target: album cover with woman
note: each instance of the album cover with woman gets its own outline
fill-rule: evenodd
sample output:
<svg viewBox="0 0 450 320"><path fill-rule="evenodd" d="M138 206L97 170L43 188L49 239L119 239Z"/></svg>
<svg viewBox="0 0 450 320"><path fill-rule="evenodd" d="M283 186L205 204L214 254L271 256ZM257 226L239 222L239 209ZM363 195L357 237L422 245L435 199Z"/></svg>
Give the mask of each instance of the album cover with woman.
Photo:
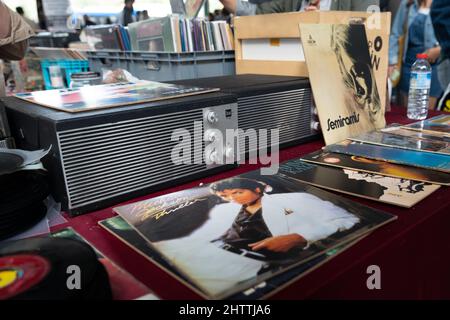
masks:
<svg viewBox="0 0 450 320"><path fill-rule="evenodd" d="M357 238L394 219L395 216L372 209L302 183L282 174L265 176L255 171L249 173L198 187L119 207L113 209L132 226L168 262L212 299L219 299L252 287L261 282L318 256L332 249Z"/></svg>

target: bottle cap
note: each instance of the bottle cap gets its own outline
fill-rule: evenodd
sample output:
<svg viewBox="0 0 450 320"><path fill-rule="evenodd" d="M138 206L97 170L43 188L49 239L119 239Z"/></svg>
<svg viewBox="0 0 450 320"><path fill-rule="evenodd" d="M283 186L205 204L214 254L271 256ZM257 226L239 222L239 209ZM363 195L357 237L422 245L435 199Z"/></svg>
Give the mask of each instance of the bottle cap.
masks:
<svg viewBox="0 0 450 320"><path fill-rule="evenodd" d="M424 53L420 54L417 54L416 57L418 59L428 59L428 54Z"/></svg>

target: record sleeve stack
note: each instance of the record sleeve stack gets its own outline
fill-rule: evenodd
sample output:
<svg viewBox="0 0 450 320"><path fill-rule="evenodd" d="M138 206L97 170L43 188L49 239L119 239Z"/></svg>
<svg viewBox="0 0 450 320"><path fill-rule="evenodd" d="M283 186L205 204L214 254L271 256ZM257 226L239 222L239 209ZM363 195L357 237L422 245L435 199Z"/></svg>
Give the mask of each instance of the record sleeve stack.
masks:
<svg viewBox="0 0 450 320"><path fill-rule="evenodd" d="M30 49L39 59L56 60L87 60L86 56L81 50L65 48L60 48L38 47L31 47Z"/></svg>
<svg viewBox="0 0 450 320"><path fill-rule="evenodd" d="M165 17L149 19L129 24L128 28L120 25L107 25L91 26L86 28L86 34L87 42L92 50L109 50L132 51L157 52L178 52L215 51L234 50L233 34L230 25L225 21L209 21L203 18L195 18L189 19L179 15L170 15Z"/></svg>
<svg viewBox="0 0 450 320"><path fill-rule="evenodd" d="M132 50L139 51L184 52L207 51L215 51L234 50L233 38L233 34L229 24L224 21L208 21L202 18L187 19L180 15L171 15L166 17L150 19L130 24L128 27L131 43Z"/></svg>
<svg viewBox="0 0 450 320"><path fill-rule="evenodd" d="M96 26L90 26L86 28L86 35L87 41L91 50L113 50L130 51L131 47L129 35L127 29L121 25L100 25Z"/></svg>
<svg viewBox="0 0 450 320"><path fill-rule="evenodd" d="M27 230L36 224L46 216L47 208L43 201L49 196L49 190L45 175L43 172L32 170L28 171L24 170L13 173L0 176L0 240L6 239Z"/></svg>
<svg viewBox="0 0 450 320"><path fill-rule="evenodd" d="M213 183L114 208L119 216L100 222L101 226L146 258L157 264L177 279L205 298L212 299L259 299L264 298L316 268L364 237L368 233L396 219L395 216L366 207L302 183L287 174L262 175L258 170ZM281 238L286 245L282 250L269 245L279 243ZM227 194L237 194L237 190L245 196L240 197ZM259 228L261 220L265 226Z"/></svg>
<svg viewBox="0 0 450 320"><path fill-rule="evenodd" d="M288 172L299 180L319 187L404 207L411 207L427 197L441 186L450 186L450 116L443 115L405 126L394 124L382 129L353 136L343 141L326 146L323 150L306 155L299 159L281 165L280 170Z"/></svg>
<svg viewBox="0 0 450 320"><path fill-rule="evenodd" d="M397 124L386 127L385 109L381 101L374 71L372 66L366 31L362 24L300 24L301 39L308 39L303 45L309 75L322 131L326 145L324 149L280 165L280 171L302 182L326 189L408 208L413 206L444 185L450 185L450 116L444 115L405 126Z"/></svg>
<svg viewBox="0 0 450 320"><path fill-rule="evenodd" d="M27 165L26 161L35 162L33 158L29 159L26 158L28 153L9 149L0 149L0 240L7 239L27 230L35 225L45 217L47 213L47 208L43 201L49 196L49 188L45 172L41 170L21 170Z"/></svg>

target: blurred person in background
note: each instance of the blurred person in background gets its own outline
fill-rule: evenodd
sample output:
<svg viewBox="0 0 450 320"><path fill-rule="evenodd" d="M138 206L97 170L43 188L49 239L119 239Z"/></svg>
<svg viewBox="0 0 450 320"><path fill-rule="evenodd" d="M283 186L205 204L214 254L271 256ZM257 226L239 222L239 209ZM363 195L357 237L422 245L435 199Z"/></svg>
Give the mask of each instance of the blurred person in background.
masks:
<svg viewBox="0 0 450 320"><path fill-rule="evenodd" d="M32 29L24 20L20 15L11 10L0 0L0 21L3 21L0 24L0 59L15 60L19 60L24 57L28 46L28 38L34 35L34 31Z"/></svg>
<svg viewBox="0 0 450 320"><path fill-rule="evenodd" d="M126 0L124 1L125 5L119 17L119 23L124 26L128 26L129 23L136 22L136 17L133 6L134 2L134 0Z"/></svg>
<svg viewBox="0 0 450 320"><path fill-rule="evenodd" d="M436 37L440 44L441 48L441 55L442 61L439 67L439 78L441 82L442 87L445 88L450 85L450 0L434 0L432 4L431 11L431 15L432 21L434 28Z"/></svg>
<svg viewBox="0 0 450 320"><path fill-rule="evenodd" d="M221 16L223 17L222 19L226 21L228 24L232 24L231 23L232 16L228 10L224 7L221 11Z"/></svg>
<svg viewBox="0 0 450 320"><path fill-rule="evenodd" d="M37 10L39 25L39 26L41 30L46 30L47 28L47 22L43 7L42 0L36 0Z"/></svg>
<svg viewBox="0 0 450 320"><path fill-rule="evenodd" d="M6 59L7 60L20 60L25 56L28 46L28 39L35 34L33 30L18 13L12 11L0 0L0 21L3 21L0 25L0 60ZM0 96L5 95L5 83L3 73L2 63L0 63Z"/></svg>
<svg viewBox="0 0 450 320"><path fill-rule="evenodd" d="M424 53L428 54L428 60L432 67L432 74L429 105L429 109L434 109L438 99L442 93L441 85L438 78L437 63L436 63L440 56L441 48L435 35L430 15L430 8L433 0L402 0L394 20L390 37L389 56L389 76L391 77L395 71L400 74L400 81L397 86L400 91L400 104L407 107L410 82L411 67L417 59L417 54ZM403 34L405 37L403 56L399 57L400 48L399 39ZM398 65L399 59L402 59L401 70L398 70Z"/></svg>
<svg viewBox="0 0 450 320"><path fill-rule="evenodd" d="M86 14L84 15L83 16L84 26L89 26L96 25L96 23L90 19L88 15Z"/></svg>
<svg viewBox="0 0 450 320"><path fill-rule="evenodd" d="M34 21L26 16L23 8L19 6L17 8L16 6L16 11L22 18L32 29L36 31L40 29L39 25Z"/></svg>
<svg viewBox="0 0 450 320"><path fill-rule="evenodd" d="M226 9L230 12L237 15L248 15L263 14L287 12L304 11L363 11L367 11L369 7L375 5L379 7L381 2L378 0L274 0L256 4L241 0L220 0Z"/></svg>
<svg viewBox="0 0 450 320"><path fill-rule="evenodd" d="M214 20L219 21L219 20L223 20L223 19L222 15L221 10L217 9L215 10L214 11L213 16Z"/></svg>
<svg viewBox="0 0 450 320"><path fill-rule="evenodd" d="M142 13L142 20L146 20L150 18L148 11L149 10L143 10Z"/></svg>

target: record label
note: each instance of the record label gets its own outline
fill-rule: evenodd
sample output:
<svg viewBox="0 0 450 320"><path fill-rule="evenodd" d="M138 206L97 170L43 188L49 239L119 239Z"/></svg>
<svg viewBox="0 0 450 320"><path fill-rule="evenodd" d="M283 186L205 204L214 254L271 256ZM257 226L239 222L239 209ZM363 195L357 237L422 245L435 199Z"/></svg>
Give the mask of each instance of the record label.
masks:
<svg viewBox="0 0 450 320"><path fill-rule="evenodd" d="M28 290L40 282L48 274L51 269L50 263L42 257L34 255L16 255L10 256L0 257L0 299L8 299Z"/></svg>

